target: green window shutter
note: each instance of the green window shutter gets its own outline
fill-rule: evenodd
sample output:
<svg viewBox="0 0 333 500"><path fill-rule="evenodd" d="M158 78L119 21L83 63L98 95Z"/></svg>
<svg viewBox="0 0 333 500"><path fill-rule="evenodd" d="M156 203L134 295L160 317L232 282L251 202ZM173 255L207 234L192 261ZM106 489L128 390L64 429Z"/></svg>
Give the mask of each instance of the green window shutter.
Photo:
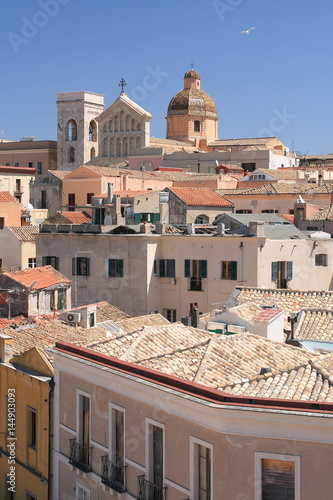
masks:
<svg viewBox="0 0 333 500"><path fill-rule="evenodd" d="M44 257L42 257L42 266L48 265L48 257L46 256Z"/></svg>
<svg viewBox="0 0 333 500"><path fill-rule="evenodd" d="M291 280L293 277L293 262L291 261L287 261L287 280Z"/></svg>
<svg viewBox="0 0 333 500"><path fill-rule="evenodd" d="M118 262L118 273L119 277L123 277L124 273L123 272L123 259L119 259Z"/></svg>
<svg viewBox="0 0 333 500"><path fill-rule="evenodd" d="M175 259L170 259L169 262L169 277L175 278Z"/></svg>
<svg viewBox="0 0 333 500"><path fill-rule="evenodd" d="M76 262L77 262L75 257L73 258L72 259L72 275L76 275Z"/></svg>
<svg viewBox="0 0 333 500"><path fill-rule="evenodd" d="M185 259L185 277L191 277L191 260L189 259Z"/></svg>
<svg viewBox="0 0 333 500"><path fill-rule="evenodd" d="M90 274L90 259L88 258L86 258L86 276L89 276Z"/></svg>
<svg viewBox="0 0 333 500"><path fill-rule="evenodd" d="M114 277L114 259L109 259L108 262L108 277Z"/></svg>
<svg viewBox="0 0 333 500"><path fill-rule="evenodd" d="M159 266L159 275L160 277L164 277L166 276L165 269L166 265L165 267L165 259L160 259Z"/></svg>
<svg viewBox="0 0 333 500"><path fill-rule="evenodd" d="M200 266L199 264L200 272L200 278L207 278L207 260L200 260Z"/></svg>
<svg viewBox="0 0 333 500"><path fill-rule="evenodd" d="M152 213L152 222L159 222L160 220L160 213Z"/></svg>
<svg viewBox="0 0 333 500"><path fill-rule="evenodd" d="M231 280L237 280L237 261L231 261L230 264L230 270L229 275Z"/></svg>
<svg viewBox="0 0 333 500"><path fill-rule="evenodd" d="M272 281L277 281L278 279L278 262L272 262L271 269L271 277Z"/></svg>
<svg viewBox="0 0 333 500"><path fill-rule="evenodd" d="M59 270L59 257L55 257L55 269L58 270Z"/></svg>
<svg viewBox="0 0 333 500"><path fill-rule="evenodd" d="M140 223L141 221L141 215L140 213L136 213L135 215L134 213L134 223Z"/></svg>

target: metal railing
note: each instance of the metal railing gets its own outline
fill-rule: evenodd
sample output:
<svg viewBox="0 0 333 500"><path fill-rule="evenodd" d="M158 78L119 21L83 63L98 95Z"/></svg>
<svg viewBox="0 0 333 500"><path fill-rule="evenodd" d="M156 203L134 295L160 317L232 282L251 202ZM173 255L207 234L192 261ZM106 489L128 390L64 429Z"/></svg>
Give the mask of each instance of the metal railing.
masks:
<svg viewBox="0 0 333 500"><path fill-rule="evenodd" d="M90 472L92 469L91 462L92 446L85 446L77 442L76 438L71 438L70 440L69 457L70 455L69 463L75 467L85 472Z"/></svg>
<svg viewBox="0 0 333 500"><path fill-rule="evenodd" d="M160 487L150 482L146 479L144 475L138 477L138 500L166 500L166 487Z"/></svg>
<svg viewBox="0 0 333 500"><path fill-rule="evenodd" d="M122 465L116 465L110 460L108 456L101 456L102 464L102 471L101 473L102 483L105 484L114 490L120 493L125 492L126 490L125 476L125 472L126 466Z"/></svg>

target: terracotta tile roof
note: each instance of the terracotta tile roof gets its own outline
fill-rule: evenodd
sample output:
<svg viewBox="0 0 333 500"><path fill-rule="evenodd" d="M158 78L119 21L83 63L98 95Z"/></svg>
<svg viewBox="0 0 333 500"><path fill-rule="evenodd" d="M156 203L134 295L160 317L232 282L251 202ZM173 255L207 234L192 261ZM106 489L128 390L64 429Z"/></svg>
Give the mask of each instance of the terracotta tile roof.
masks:
<svg viewBox="0 0 333 500"><path fill-rule="evenodd" d="M294 215L292 214L277 214L281 216L280 217L284 219L288 222L292 224L294 223Z"/></svg>
<svg viewBox="0 0 333 500"><path fill-rule="evenodd" d="M155 326L153 327L162 326L168 324L170 324L168 320L163 316L158 313L156 314L151 314L135 317L117 321L118 325L122 327L122 329L128 333L141 329L147 326Z"/></svg>
<svg viewBox="0 0 333 500"><path fill-rule="evenodd" d="M69 173L68 171L52 170L48 170L48 173L56 177L61 180L65 178L65 176Z"/></svg>
<svg viewBox="0 0 333 500"><path fill-rule="evenodd" d="M308 219L308 220L312 221L321 220L333 220L333 205L331 204L327 206L326 206L321 209L315 214Z"/></svg>
<svg viewBox="0 0 333 500"><path fill-rule="evenodd" d="M90 305L97 305L96 314L96 322L99 323L108 320L112 320L118 323L119 322L128 319L129 315L108 302L107 301L103 301L95 304Z"/></svg>
<svg viewBox="0 0 333 500"><path fill-rule="evenodd" d="M39 233L39 226L11 226L7 228L21 241L25 241L27 242L31 241L35 241L35 235Z"/></svg>
<svg viewBox="0 0 333 500"><path fill-rule="evenodd" d="M79 326L72 326L58 319L39 322L22 329L4 328L0 330L0 334L5 334L13 337L13 352L15 356L27 351L36 346L43 349L53 347L57 341L63 341L70 342L77 345L84 346L93 342L102 341L106 338L105 330L97 327L86 329Z"/></svg>
<svg viewBox="0 0 333 500"><path fill-rule="evenodd" d="M280 309L274 308L266 308L258 313L253 319L254 322L268 322L277 317L282 313L285 312Z"/></svg>
<svg viewBox="0 0 333 500"><path fill-rule="evenodd" d="M333 190L333 184L326 183L321 186L315 184L311 184L303 182L292 182L286 183L281 182L277 183L270 183L266 184L253 188L225 189L219 189L215 191L223 195L243 195L286 194L291 194L295 195L302 194L307 194L311 196L314 194L330 194Z"/></svg>
<svg viewBox="0 0 333 500"><path fill-rule="evenodd" d="M300 367L307 363L309 359L319 356L308 351L249 334L241 334L230 336L222 336L179 324L173 324L157 327L146 327L141 331L115 337L100 343L94 343L88 347L104 354L113 356L120 359L171 374L218 389L229 383L258 375L262 367L269 366L275 371L285 371Z"/></svg>
<svg viewBox="0 0 333 500"><path fill-rule="evenodd" d="M222 196L217 193L212 189L208 188L187 188L174 187L168 189L181 199L189 206L204 206L227 207L233 207L233 203L232 203Z"/></svg>
<svg viewBox="0 0 333 500"><path fill-rule="evenodd" d="M294 336L298 339L304 339L329 342L333 342L333 310L319 309L304 309L301 314Z"/></svg>
<svg viewBox="0 0 333 500"><path fill-rule="evenodd" d="M247 138L225 139L220 139L210 142L209 145L218 145L229 146L227 145L236 146L265 146L273 140L277 140L277 137L264 137L260 138Z"/></svg>
<svg viewBox="0 0 333 500"><path fill-rule="evenodd" d="M91 216L86 213L87 212L81 211L64 211L62 212L58 211L49 217L46 222L51 223L75 224L83 224L91 222Z"/></svg>
<svg viewBox="0 0 333 500"><path fill-rule="evenodd" d="M0 329L2 328L6 328L12 325L29 324L32 322L23 316L18 316L16 317L11 319L5 318L0 318Z"/></svg>
<svg viewBox="0 0 333 500"><path fill-rule="evenodd" d="M254 397L275 398L312 401L333 402L333 382L332 378L333 366L333 355L328 355L318 359L310 360L302 366L298 367L278 373L268 373L256 376L246 381L225 386L223 390L234 395L241 395L247 397Z"/></svg>
<svg viewBox="0 0 333 500"><path fill-rule="evenodd" d="M46 288L55 285L60 284L64 284L68 285L73 282L67 278L59 272L55 270L52 266L48 265L48 266L39 267L13 272L4 272L1 276L5 276L22 285L28 288L35 280L36 282L32 288L36 290Z"/></svg>
<svg viewBox="0 0 333 500"><path fill-rule="evenodd" d="M19 203L17 199L12 196L8 191L0 191L0 203L6 203L10 202Z"/></svg>

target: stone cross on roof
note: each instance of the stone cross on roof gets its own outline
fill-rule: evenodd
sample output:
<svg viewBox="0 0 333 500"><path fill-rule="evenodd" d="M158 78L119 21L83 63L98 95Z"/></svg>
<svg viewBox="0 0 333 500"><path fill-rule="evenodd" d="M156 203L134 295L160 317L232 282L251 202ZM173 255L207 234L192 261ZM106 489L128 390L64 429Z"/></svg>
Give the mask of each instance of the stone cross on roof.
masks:
<svg viewBox="0 0 333 500"><path fill-rule="evenodd" d="M124 87L128 85L126 83L124 79L125 78L122 78L119 84L120 87L122 88L121 93L124 93Z"/></svg>

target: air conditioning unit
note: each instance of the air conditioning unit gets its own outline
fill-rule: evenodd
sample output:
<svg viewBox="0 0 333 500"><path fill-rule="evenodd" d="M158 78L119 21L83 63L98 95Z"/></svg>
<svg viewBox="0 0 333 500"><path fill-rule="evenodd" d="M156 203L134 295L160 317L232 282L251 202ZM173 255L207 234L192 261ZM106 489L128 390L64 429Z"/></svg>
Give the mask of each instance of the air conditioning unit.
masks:
<svg viewBox="0 0 333 500"><path fill-rule="evenodd" d="M171 278L170 281L172 285L176 285L177 279L175 278Z"/></svg>
<svg viewBox="0 0 333 500"><path fill-rule="evenodd" d="M75 312L68 312L66 316L66 321L70 323L79 323L81 319L81 313Z"/></svg>

